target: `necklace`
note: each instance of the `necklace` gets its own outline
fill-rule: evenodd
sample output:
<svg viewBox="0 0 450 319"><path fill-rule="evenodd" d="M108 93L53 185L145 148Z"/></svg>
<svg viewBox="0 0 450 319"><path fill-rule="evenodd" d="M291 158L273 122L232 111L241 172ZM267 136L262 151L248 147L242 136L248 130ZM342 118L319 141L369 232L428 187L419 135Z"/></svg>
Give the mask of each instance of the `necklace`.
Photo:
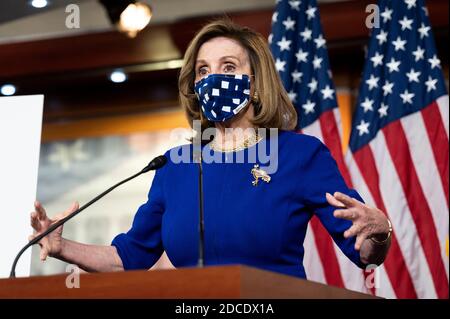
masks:
<svg viewBox="0 0 450 319"><path fill-rule="evenodd" d="M210 148L215 151L218 152L234 152L242 150L250 147L259 143L263 138L264 137L260 137L257 132L256 134L251 136L244 139L244 141L235 146L231 147L218 147L215 141L215 139L211 142L210 143Z"/></svg>

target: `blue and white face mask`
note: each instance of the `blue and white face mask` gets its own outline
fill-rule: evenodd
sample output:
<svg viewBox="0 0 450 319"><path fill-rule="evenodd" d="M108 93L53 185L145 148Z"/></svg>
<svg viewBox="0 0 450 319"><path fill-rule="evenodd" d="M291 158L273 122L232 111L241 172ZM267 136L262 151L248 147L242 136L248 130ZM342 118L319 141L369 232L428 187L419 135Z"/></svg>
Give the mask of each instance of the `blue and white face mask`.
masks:
<svg viewBox="0 0 450 319"><path fill-rule="evenodd" d="M204 115L209 121L218 122L222 122L228 120L242 110L249 103L250 91L250 76L243 74L234 75L224 74L209 74L195 84L195 91L198 97Z"/></svg>

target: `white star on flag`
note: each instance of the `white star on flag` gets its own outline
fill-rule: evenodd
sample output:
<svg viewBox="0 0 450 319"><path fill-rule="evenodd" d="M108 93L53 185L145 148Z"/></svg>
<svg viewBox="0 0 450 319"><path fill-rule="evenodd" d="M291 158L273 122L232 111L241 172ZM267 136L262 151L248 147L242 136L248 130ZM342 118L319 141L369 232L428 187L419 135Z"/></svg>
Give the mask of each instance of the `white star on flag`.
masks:
<svg viewBox="0 0 450 319"><path fill-rule="evenodd" d="M316 39L314 39L314 41L316 44L317 49L318 49L325 45L326 44L326 40L324 39L322 35L321 35Z"/></svg>
<svg viewBox="0 0 450 319"><path fill-rule="evenodd" d="M430 30L431 29L430 26L426 26L424 25L426 24L422 23L420 28L418 30L420 34L420 38L423 39L423 37L428 37L428 33Z"/></svg>
<svg viewBox="0 0 450 319"><path fill-rule="evenodd" d="M316 91L318 82L313 78L312 79L310 83L309 82L307 86L310 88L310 92L311 94Z"/></svg>
<svg viewBox="0 0 450 319"><path fill-rule="evenodd" d="M391 61L385 65L389 68L389 72L392 73L393 71L397 71L397 72L399 71L399 67L401 63L400 61L397 61L393 58L391 58Z"/></svg>
<svg viewBox="0 0 450 319"><path fill-rule="evenodd" d="M417 49L411 53L415 56L415 60L416 62L424 58L425 49L424 51L421 47L417 47Z"/></svg>
<svg viewBox="0 0 450 319"><path fill-rule="evenodd" d="M418 77L420 76L421 72L417 71L417 72L413 69L411 69L410 72L406 73L407 78L408 76L408 81L411 82L415 82L419 83L419 81Z"/></svg>
<svg viewBox="0 0 450 319"><path fill-rule="evenodd" d="M374 65L375 68L377 65L381 65L383 64L382 61L384 56L380 54L377 52L376 52L374 57L370 58Z"/></svg>
<svg viewBox="0 0 450 319"><path fill-rule="evenodd" d="M321 62L322 64L323 59L316 56L315 56L313 61L313 65L314 69L319 69L321 66Z"/></svg>
<svg viewBox="0 0 450 319"><path fill-rule="evenodd" d="M378 38L379 45L384 44L382 43L387 42L387 39L388 33L383 30L382 29L378 35L376 35L377 40Z"/></svg>
<svg viewBox="0 0 450 319"><path fill-rule="evenodd" d="M408 19L405 15L402 20L399 21L399 22L401 26L401 30L404 31L406 29L412 30L412 25L413 21L412 19Z"/></svg>
<svg viewBox="0 0 450 319"><path fill-rule="evenodd" d="M303 104L302 107L305 111L305 114L312 113L314 112L315 103L314 103L310 100L308 98L307 103Z"/></svg>
<svg viewBox="0 0 450 319"><path fill-rule="evenodd" d="M431 65L431 69L434 69L436 67L440 68L440 61L435 54L433 57L434 58L428 59L428 61Z"/></svg>
<svg viewBox="0 0 450 319"><path fill-rule="evenodd" d="M364 112L370 111L373 111L373 105L374 101L369 99L369 98L366 97L364 102L362 103L361 104L362 108L363 106Z"/></svg>
<svg viewBox="0 0 450 319"><path fill-rule="evenodd" d="M296 101L297 93L296 93L292 90L291 89L288 93L289 98L291 101L291 102L295 103Z"/></svg>
<svg viewBox="0 0 450 319"><path fill-rule="evenodd" d="M291 17L288 17L287 19L282 22L285 27L286 32L288 30L294 30L294 28L296 21L292 20Z"/></svg>
<svg viewBox="0 0 450 319"><path fill-rule="evenodd" d="M359 132L359 136L363 135L364 134L368 134L369 132L368 128L370 125L370 123L363 120L361 120L360 124L356 126Z"/></svg>
<svg viewBox="0 0 450 319"><path fill-rule="evenodd" d="M404 47L407 42L406 40L402 40L399 35L395 41L392 41L392 43L394 46L395 51L402 50L404 51L405 49L405 47Z"/></svg>
<svg viewBox="0 0 450 319"><path fill-rule="evenodd" d="M278 41L277 44L280 48L280 51L286 50L290 50L290 45L292 41L290 40L288 40L283 36L281 40L282 41Z"/></svg>
<svg viewBox="0 0 450 319"><path fill-rule="evenodd" d="M311 39L312 37L312 31L310 29L306 28L305 29L305 30L301 32L300 33L301 37L302 36L304 42L306 42L306 41Z"/></svg>
<svg viewBox="0 0 450 319"><path fill-rule="evenodd" d="M301 49L300 48L296 54L297 62L301 62L302 61L306 63L307 61L308 52L306 52Z"/></svg>
<svg viewBox="0 0 450 319"><path fill-rule="evenodd" d="M299 82L299 83L301 82L301 78L303 75L302 73L297 70L293 70L295 71L291 73L292 78L294 83Z"/></svg>
<svg viewBox="0 0 450 319"><path fill-rule="evenodd" d="M381 118L385 116L387 116L388 105L387 105L383 103L382 103L379 109L378 110L380 117Z"/></svg>
<svg viewBox="0 0 450 319"><path fill-rule="evenodd" d="M416 6L416 1L418 0L405 0L404 2L406 3L408 7L406 8L410 9Z"/></svg>
<svg viewBox="0 0 450 319"><path fill-rule="evenodd" d="M333 99L334 90L329 87L331 86L327 85L324 90L323 88L321 91L321 92L323 96L324 101L326 98Z"/></svg>
<svg viewBox="0 0 450 319"><path fill-rule="evenodd" d="M272 23L276 23L277 22L278 12L274 12L272 16Z"/></svg>
<svg viewBox="0 0 450 319"><path fill-rule="evenodd" d="M367 85L368 83L369 89L369 90L373 90L371 89L378 87L378 85L379 77L375 77L372 73L370 77L368 80L366 80Z"/></svg>
<svg viewBox="0 0 450 319"><path fill-rule="evenodd" d="M392 17L393 10L386 8L385 11L382 12L381 15L383 18L383 22L385 23L393 18Z"/></svg>
<svg viewBox="0 0 450 319"><path fill-rule="evenodd" d="M299 6L301 3L301 1L289 1L289 4L293 10L297 10L298 11L300 10Z"/></svg>
<svg viewBox="0 0 450 319"><path fill-rule="evenodd" d="M432 79L430 75L425 83L427 87L427 92L429 92L433 90L436 90L437 79Z"/></svg>
<svg viewBox="0 0 450 319"><path fill-rule="evenodd" d="M389 94L392 94L392 89L394 85L394 83L393 82L389 82L387 79L386 81L382 88L384 92L383 93L384 97L385 96Z"/></svg>
<svg viewBox="0 0 450 319"><path fill-rule="evenodd" d="M285 67L286 63L285 61L282 61L278 58L277 57L275 64L276 68L278 72L283 71L285 71Z"/></svg>
<svg viewBox="0 0 450 319"><path fill-rule="evenodd" d="M400 95L401 99L402 97L402 102L406 104L406 103L413 104L412 99L415 95L414 93L410 93L406 88L403 94L402 92Z"/></svg>
<svg viewBox="0 0 450 319"><path fill-rule="evenodd" d="M307 16L308 14L308 20L311 19L313 19L315 16L315 10L316 12L317 8L311 6L310 5L306 11Z"/></svg>

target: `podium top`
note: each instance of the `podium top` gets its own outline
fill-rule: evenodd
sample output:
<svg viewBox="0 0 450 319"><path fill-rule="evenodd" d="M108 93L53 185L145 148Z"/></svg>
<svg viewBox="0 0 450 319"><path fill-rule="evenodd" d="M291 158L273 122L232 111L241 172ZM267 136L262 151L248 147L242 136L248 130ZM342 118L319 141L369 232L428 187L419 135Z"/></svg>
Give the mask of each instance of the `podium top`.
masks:
<svg viewBox="0 0 450 319"><path fill-rule="evenodd" d="M77 283L74 279L74 274L69 274L9 279L0 279L0 298L128 298L139 299L146 298L169 299L237 299L241 298L256 299L265 298L276 299L280 298L287 299L307 298L312 299L358 299L377 298L373 296L276 273L240 265L231 266L210 266L203 268L184 268L167 270L133 271L110 273L81 274L79 278L79 288L67 288L66 281L72 286Z"/></svg>

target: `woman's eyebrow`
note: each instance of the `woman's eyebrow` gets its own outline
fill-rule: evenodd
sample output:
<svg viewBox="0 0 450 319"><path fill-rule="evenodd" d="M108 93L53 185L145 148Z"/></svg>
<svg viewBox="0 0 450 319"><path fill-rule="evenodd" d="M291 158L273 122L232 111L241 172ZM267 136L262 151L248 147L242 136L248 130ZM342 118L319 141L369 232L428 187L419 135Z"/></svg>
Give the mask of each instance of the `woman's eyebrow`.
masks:
<svg viewBox="0 0 450 319"><path fill-rule="evenodd" d="M227 60L225 59L230 59L230 58L235 60L239 62L240 62L240 59L235 56L229 55L225 56L223 56L218 60L220 61ZM196 60L196 64L207 64L206 60L201 59L197 59L199 60Z"/></svg>
<svg viewBox="0 0 450 319"><path fill-rule="evenodd" d="M196 64L206 64L206 61L202 59L198 59L200 60L196 60Z"/></svg>
<svg viewBox="0 0 450 319"><path fill-rule="evenodd" d="M237 56L227 55L229 56L224 56L220 58L220 60L224 60L229 58L237 60L239 62L240 62L239 58L235 57Z"/></svg>

